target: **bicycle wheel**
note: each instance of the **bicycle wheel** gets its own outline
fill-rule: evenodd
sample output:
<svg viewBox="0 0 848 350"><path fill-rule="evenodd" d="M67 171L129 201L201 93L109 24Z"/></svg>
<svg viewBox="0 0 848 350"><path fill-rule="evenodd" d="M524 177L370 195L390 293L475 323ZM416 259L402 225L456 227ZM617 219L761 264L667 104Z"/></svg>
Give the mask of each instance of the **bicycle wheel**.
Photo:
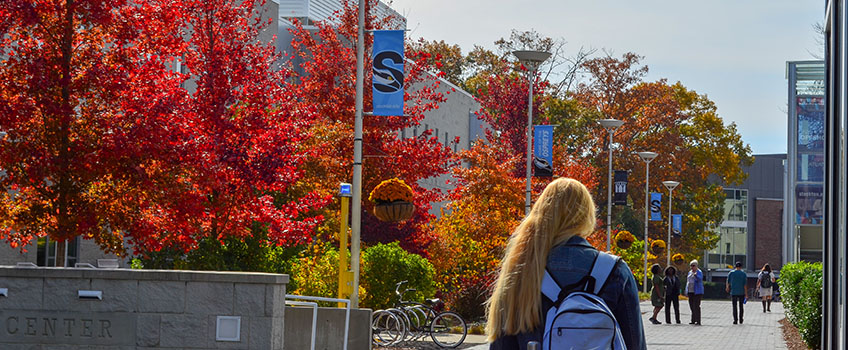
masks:
<svg viewBox="0 0 848 350"><path fill-rule="evenodd" d="M420 305L416 305L405 309L404 309L410 321L411 326L409 331L411 340L413 340L424 337L429 329L430 322L435 318L435 314L432 310Z"/></svg>
<svg viewBox="0 0 848 350"><path fill-rule="evenodd" d="M372 314L372 343L377 346L391 346L403 340L405 333L405 328L402 321L393 313L386 310L378 310Z"/></svg>
<svg viewBox="0 0 848 350"><path fill-rule="evenodd" d="M465 339L467 335L467 326L464 320L457 314L453 312L444 312L437 315L430 326L430 333L431 337L436 344L443 348L453 348L459 346Z"/></svg>
<svg viewBox="0 0 848 350"><path fill-rule="evenodd" d="M411 327L412 323L409 317L405 311L399 308L390 308L385 310L395 315L401 324L403 328L403 337L398 341L403 341L408 339L413 336Z"/></svg>

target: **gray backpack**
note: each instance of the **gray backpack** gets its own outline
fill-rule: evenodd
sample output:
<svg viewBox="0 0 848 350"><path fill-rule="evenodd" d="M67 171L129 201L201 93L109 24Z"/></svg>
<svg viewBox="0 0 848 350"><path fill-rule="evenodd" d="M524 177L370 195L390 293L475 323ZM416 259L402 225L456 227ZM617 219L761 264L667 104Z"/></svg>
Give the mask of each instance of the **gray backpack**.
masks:
<svg viewBox="0 0 848 350"><path fill-rule="evenodd" d="M541 288L543 296L553 303L552 307L546 311L542 350L577 349L581 350L592 349L627 349L618 323L610 309L598 294L605 284L620 258L600 251L588 275L574 285L563 287L559 286L546 269Z"/></svg>

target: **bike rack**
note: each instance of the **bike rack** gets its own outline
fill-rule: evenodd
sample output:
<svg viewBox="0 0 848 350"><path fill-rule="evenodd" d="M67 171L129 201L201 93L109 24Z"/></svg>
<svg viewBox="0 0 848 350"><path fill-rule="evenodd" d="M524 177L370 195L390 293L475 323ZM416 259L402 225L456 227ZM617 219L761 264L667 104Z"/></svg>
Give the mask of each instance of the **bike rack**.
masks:
<svg viewBox="0 0 848 350"><path fill-rule="evenodd" d="M312 332L311 337L311 350L315 349L316 330L317 320L317 301L344 303L346 311L344 335L343 350L347 350L349 334L350 308L350 300L346 299L329 298L310 296L292 295L286 294L285 299L296 299L294 300L286 300L285 303L289 305L311 306L313 309ZM312 302L294 301L296 300L307 300Z"/></svg>

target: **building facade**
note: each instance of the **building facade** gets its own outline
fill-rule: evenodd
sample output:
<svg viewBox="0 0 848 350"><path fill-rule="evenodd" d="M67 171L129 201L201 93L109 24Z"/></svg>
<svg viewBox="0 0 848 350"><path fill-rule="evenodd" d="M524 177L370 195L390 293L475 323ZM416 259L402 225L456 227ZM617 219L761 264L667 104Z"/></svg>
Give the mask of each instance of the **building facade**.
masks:
<svg viewBox="0 0 848 350"><path fill-rule="evenodd" d="M763 154L754 156L754 162L751 166L743 167L743 171L748 175L747 179L740 185L723 185L726 198L724 204L724 214L722 223L716 229L720 236L717 246L705 253L705 263L710 281L721 281L739 260L751 277L756 277L756 273L766 262L775 270L779 270L783 263L782 255L783 217L783 198L786 154Z"/></svg>

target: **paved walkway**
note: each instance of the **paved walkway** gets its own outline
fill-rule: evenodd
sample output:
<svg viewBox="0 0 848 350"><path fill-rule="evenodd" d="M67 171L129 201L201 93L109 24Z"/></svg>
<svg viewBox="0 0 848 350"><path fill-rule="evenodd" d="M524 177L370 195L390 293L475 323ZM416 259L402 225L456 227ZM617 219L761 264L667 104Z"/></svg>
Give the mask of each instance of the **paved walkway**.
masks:
<svg viewBox="0 0 848 350"><path fill-rule="evenodd" d="M742 349L746 350L759 349L787 349L778 320L784 318L784 311L781 303L772 303L770 313L762 313L762 304L753 300L745 305L745 324L733 325L731 301L716 301L710 300L702 302L702 326L689 325L690 313L687 301L681 300L681 324L667 324L655 325L647 321L652 309L649 301L641 303L641 307L648 349L719 349L728 350ZM462 347L468 350L489 350L484 338L477 336L466 340ZM657 319L664 322L664 309Z"/></svg>

